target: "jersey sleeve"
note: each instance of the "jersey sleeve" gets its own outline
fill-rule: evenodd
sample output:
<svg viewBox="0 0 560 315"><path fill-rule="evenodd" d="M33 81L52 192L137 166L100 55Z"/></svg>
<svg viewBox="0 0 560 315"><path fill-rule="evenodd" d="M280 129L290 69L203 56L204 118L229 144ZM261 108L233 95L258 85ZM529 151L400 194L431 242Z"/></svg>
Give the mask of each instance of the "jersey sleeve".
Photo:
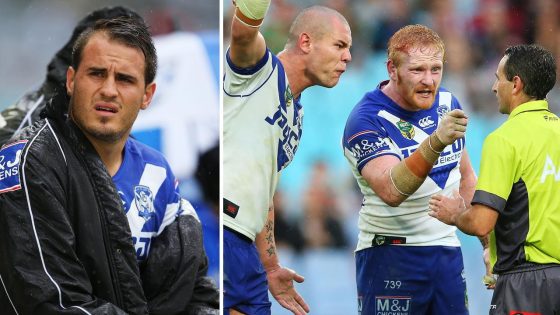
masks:
<svg viewBox="0 0 560 315"><path fill-rule="evenodd" d="M374 119L352 113L349 118L343 136L343 146L346 157L351 161L360 173L365 164L369 161L383 155L394 155L400 159L398 152L392 143L386 131L379 122Z"/></svg>
<svg viewBox="0 0 560 315"><path fill-rule="evenodd" d="M513 185L519 178L519 173L517 160L518 156L514 147L508 140L498 134L494 133L488 136L484 142L482 152L480 174L473 199L471 204L483 204L496 210L501 213L503 210Z"/></svg>
<svg viewBox="0 0 560 315"><path fill-rule="evenodd" d="M228 49L226 53L226 60L224 70L223 89L225 94L232 97L242 97L251 95L263 85L270 77L279 60L267 49L264 55L254 66L247 68L241 68L236 66L231 60Z"/></svg>

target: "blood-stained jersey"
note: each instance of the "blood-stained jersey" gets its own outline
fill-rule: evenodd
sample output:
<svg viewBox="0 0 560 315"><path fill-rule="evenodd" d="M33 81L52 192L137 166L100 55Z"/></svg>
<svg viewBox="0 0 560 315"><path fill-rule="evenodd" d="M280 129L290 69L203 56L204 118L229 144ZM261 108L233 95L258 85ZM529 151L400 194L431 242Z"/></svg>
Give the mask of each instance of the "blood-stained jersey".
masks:
<svg viewBox="0 0 560 315"><path fill-rule="evenodd" d="M353 173L364 196L363 202L359 215L358 225L360 230L357 250L367 248L386 241L386 236L395 236L396 243L415 246L429 246L433 245L454 246L460 245L455 233L456 228L442 223L427 215L429 198L436 193L451 195L454 190L459 190L460 175L459 164L465 144L464 138L459 139L451 145L447 146L424 182L418 190L397 207L390 207L372 190L361 174L363 167L370 161L382 155L392 155L402 160L410 155L429 135L435 131L443 115L454 109L461 109L459 102L451 93L441 87L430 109L413 112L405 110L383 93L380 88L388 81L384 81L374 91L368 92L352 111L348 119L343 136L343 145L344 153L351 166Z"/></svg>
<svg viewBox="0 0 560 315"><path fill-rule="evenodd" d="M299 102L292 94L282 64L276 56L267 50L264 56L254 67L242 69L235 66L226 52L225 72L223 82L224 97L223 114L223 225L253 240L257 233L261 231L266 221L267 213L275 191L281 170L287 166L292 159L297 149L302 132L303 109Z"/></svg>
<svg viewBox="0 0 560 315"><path fill-rule="evenodd" d="M189 203L181 199L178 190L178 182L164 157L157 151L129 137L125 145L123 160L118 172L112 177L122 201L129 223L138 261L142 261L146 259L149 253L151 240L162 232L164 228L173 222L178 215L189 212L194 212Z"/></svg>

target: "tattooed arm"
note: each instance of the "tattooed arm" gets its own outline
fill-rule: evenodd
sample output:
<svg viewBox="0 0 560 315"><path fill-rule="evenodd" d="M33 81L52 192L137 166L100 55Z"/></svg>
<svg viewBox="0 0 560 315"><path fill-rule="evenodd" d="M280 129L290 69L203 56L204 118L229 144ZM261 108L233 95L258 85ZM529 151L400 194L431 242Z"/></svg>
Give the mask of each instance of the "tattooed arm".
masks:
<svg viewBox="0 0 560 315"><path fill-rule="evenodd" d="M280 266L276 250L274 235L274 207L270 204L267 220L263 230L256 236L256 244L262 262L266 272L269 285L269 289L271 293L281 306L291 311L296 315L302 315L309 312L309 307L303 299L294 288L293 281L300 283L304 281L304 278L291 269Z"/></svg>

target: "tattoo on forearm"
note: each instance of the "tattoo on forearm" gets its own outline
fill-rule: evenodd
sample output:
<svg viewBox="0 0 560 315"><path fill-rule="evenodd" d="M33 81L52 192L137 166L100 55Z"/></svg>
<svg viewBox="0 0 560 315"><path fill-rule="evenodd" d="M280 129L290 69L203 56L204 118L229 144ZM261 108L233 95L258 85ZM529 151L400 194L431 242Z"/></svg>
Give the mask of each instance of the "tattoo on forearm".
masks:
<svg viewBox="0 0 560 315"><path fill-rule="evenodd" d="M274 224L272 220L269 220L266 224L265 226L266 230L266 234L265 238L268 244L269 244L269 248L266 250L269 256L270 257L274 255L275 255L274 233Z"/></svg>
<svg viewBox="0 0 560 315"><path fill-rule="evenodd" d="M269 256L270 257L274 255L275 255L275 250L274 246L271 245L267 250L267 252Z"/></svg>

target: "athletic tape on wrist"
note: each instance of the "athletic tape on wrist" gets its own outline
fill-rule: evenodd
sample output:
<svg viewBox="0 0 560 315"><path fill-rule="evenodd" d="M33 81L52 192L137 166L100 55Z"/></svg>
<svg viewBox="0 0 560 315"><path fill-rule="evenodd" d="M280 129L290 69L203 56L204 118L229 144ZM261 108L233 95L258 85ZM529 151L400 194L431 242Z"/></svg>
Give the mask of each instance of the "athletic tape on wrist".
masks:
<svg viewBox="0 0 560 315"><path fill-rule="evenodd" d="M391 181L396 190L402 195L409 196L415 192L420 187L438 159L441 152L435 151L430 142L431 135L428 139L423 141L413 153L398 164L391 168L389 173Z"/></svg>
<svg viewBox="0 0 560 315"><path fill-rule="evenodd" d="M430 149L436 154L438 154L438 155L442 153L444 151L438 151L434 149L431 143L431 140L432 136L429 136L428 139L428 144Z"/></svg>
<svg viewBox="0 0 560 315"><path fill-rule="evenodd" d="M265 16L270 5L271 0L236 0L236 5L243 15L250 19L255 20L262 20Z"/></svg>
<svg viewBox="0 0 560 315"><path fill-rule="evenodd" d="M437 148L441 148L440 153L444 150L446 146L440 139L437 134L438 133L434 131L429 137L430 140L429 141L430 146L434 152L438 152L439 151L435 149Z"/></svg>
<svg viewBox="0 0 560 315"><path fill-rule="evenodd" d="M415 151L408 157L404 161L410 171L416 176L420 178L425 178L429 173L440 156L440 153L434 150L430 146L430 138L423 141Z"/></svg>

